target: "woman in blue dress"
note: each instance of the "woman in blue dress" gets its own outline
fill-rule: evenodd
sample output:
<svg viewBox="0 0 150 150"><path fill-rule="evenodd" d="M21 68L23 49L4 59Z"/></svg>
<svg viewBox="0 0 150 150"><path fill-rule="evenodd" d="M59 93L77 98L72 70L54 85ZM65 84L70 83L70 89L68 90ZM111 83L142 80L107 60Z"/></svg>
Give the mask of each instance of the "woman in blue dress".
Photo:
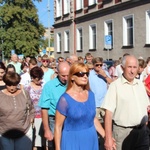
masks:
<svg viewBox="0 0 150 150"><path fill-rule="evenodd" d="M90 91L89 86L88 80L89 70L87 66L85 64L81 63L76 63L71 66L69 75L68 80L68 84L66 92L61 96L57 106L55 122L55 130L54 134L56 150L98 150L98 142L97 131L103 138L105 135L105 133L99 121L95 116L95 100L94 95L92 91Z"/></svg>

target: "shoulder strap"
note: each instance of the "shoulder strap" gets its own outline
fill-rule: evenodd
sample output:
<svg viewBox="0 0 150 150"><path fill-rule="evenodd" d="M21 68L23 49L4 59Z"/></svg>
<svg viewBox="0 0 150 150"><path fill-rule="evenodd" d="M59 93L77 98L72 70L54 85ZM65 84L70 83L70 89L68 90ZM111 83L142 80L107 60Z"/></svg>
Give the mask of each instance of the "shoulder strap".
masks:
<svg viewBox="0 0 150 150"><path fill-rule="evenodd" d="M22 87L22 91L25 97L26 101L26 109L28 116L29 114L30 106L28 102L28 99L25 92L23 88Z"/></svg>
<svg viewBox="0 0 150 150"><path fill-rule="evenodd" d="M23 87L22 90L22 91L26 99L27 99L26 93L25 92Z"/></svg>

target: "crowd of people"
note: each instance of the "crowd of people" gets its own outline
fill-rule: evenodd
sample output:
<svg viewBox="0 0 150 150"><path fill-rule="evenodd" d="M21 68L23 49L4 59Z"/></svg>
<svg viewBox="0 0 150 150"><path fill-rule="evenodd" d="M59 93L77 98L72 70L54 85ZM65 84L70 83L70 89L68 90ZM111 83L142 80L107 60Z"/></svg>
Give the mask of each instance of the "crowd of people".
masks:
<svg viewBox="0 0 150 150"><path fill-rule="evenodd" d="M73 54L65 58L61 57L55 59L46 55L34 57L27 56L24 60L19 60L17 54L13 54L9 63L7 64L0 62L0 150L98 150L100 149L99 145L107 150L149 150L149 136L150 134L148 125L150 109L149 105L150 95L150 57L148 57L146 61L141 57L137 58L130 54L125 54L117 60L113 60L110 66L104 61L102 57L94 57L91 53L87 53L84 58ZM99 138L102 138L104 142L99 144Z"/></svg>

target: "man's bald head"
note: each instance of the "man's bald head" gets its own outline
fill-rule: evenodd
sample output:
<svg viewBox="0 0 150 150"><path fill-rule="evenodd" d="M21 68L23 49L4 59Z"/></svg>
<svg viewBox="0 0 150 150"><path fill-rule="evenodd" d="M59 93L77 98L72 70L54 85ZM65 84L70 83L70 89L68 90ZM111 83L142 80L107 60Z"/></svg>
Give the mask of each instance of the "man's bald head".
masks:
<svg viewBox="0 0 150 150"><path fill-rule="evenodd" d="M69 73L70 67L68 63L69 62L61 62L58 66L58 76L60 81L64 84L68 83L67 82Z"/></svg>

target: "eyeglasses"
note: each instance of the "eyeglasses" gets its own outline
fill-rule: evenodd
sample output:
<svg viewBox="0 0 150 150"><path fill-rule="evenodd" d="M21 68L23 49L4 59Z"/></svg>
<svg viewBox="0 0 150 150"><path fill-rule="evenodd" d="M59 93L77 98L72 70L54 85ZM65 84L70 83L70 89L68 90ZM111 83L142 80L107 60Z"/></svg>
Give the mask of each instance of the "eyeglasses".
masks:
<svg viewBox="0 0 150 150"><path fill-rule="evenodd" d="M49 63L49 60L42 60L43 64L45 62Z"/></svg>
<svg viewBox="0 0 150 150"><path fill-rule="evenodd" d="M88 78L89 74L89 72L78 72L73 75L76 75L78 77L84 77L85 74Z"/></svg>
<svg viewBox="0 0 150 150"><path fill-rule="evenodd" d="M102 64L95 64L96 67L100 66L101 67L104 65Z"/></svg>

